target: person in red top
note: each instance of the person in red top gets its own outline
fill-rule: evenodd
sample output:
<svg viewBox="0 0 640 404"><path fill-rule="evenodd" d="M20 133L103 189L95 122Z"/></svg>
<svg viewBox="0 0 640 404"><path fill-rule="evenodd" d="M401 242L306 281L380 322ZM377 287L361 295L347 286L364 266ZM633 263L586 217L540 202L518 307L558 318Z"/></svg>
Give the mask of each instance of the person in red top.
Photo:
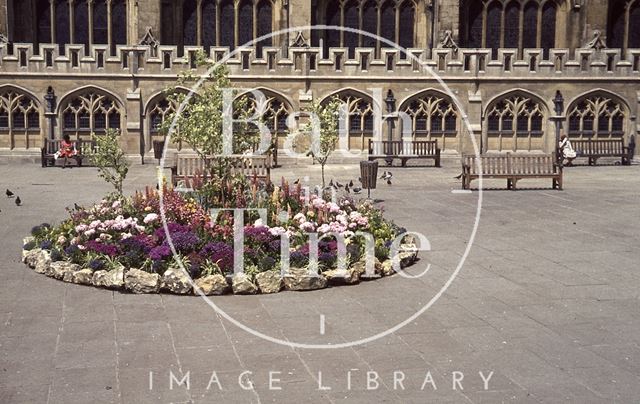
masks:
<svg viewBox="0 0 640 404"><path fill-rule="evenodd" d="M77 154L77 151L74 143L70 140L70 136L67 134L65 134L60 144L60 149L58 152L58 158L64 158L63 166L62 169L66 168L67 164L67 160L72 157L75 158Z"/></svg>

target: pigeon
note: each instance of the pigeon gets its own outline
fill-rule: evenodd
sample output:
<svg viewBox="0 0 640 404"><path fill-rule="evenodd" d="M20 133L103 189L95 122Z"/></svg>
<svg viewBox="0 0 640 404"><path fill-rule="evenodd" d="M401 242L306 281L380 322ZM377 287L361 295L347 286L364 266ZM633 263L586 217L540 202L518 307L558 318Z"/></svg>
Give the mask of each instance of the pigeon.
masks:
<svg viewBox="0 0 640 404"><path fill-rule="evenodd" d="M350 188L353 188L354 184L352 180L351 179L348 185Z"/></svg>
<svg viewBox="0 0 640 404"><path fill-rule="evenodd" d="M386 179L387 175L387 171L384 171L381 177L379 178L382 179Z"/></svg>
<svg viewBox="0 0 640 404"><path fill-rule="evenodd" d="M14 195L14 193L8 189L6 189L6 195L8 198L12 198Z"/></svg>
<svg viewBox="0 0 640 404"><path fill-rule="evenodd" d="M344 185L339 183L337 180L336 181L335 186L336 184L337 188L341 188L345 186Z"/></svg>
<svg viewBox="0 0 640 404"><path fill-rule="evenodd" d="M392 177L388 177L387 180L387 185L392 185L391 178Z"/></svg>
<svg viewBox="0 0 640 404"><path fill-rule="evenodd" d="M299 178L297 179L293 182L294 185L298 185L300 180Z"/></svg>
<svg viewBox="0 0 640 404"><path fill-rule="evenodd" d="M350 188L348 184L344 187L346 192L349 193L350 193Z"/></svg>
<svg viewBox="0 0 640 404"><path fill-rule="evenodd" d="M358 181L362 184L362 178L360 177L358 177Z"/></svg>
<svg viewBox="0 0 640 404"><path fill-rule="evenodd" d="M15 201L15 203L17 206L21 206L22 201L21 200L19 196L18 196Z"/></svg>
<svg viewBox="0 0 640 404"><path fill-rule="evenodd" d="M353 190L354 194L360 194L362 192L362 188L360 187L354 187Z"/></svg>
<svg viewBox="0 0 640 404"><path fill-rule="evenodd" d="M332 187L337 189L337 188L333 182L333 179L331 179L329 185L329 187Z"/></svg>
<svg viewBox="0 0 640 404"><path fill-rule="evenodd" d="M457 176L453 178L457 179L461 179L461 178L463 174L463 173L462 173Z"/></svg>

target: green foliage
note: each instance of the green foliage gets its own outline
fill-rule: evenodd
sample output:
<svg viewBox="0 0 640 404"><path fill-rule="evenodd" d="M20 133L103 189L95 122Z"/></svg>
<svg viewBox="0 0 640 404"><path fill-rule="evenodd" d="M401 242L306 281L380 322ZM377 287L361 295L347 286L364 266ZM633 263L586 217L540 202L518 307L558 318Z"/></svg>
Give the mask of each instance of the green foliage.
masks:
<svg viewBox="0 0 640 404"><path fill-rule="evenodd" d="M122 185L128 173L129 167L129 163L126 158L125 154L118 142L118 131L113 129L107 129L104 135L93 135L92 138L96 143L96 148L92 151L91 156L94 163L97 167L99 172L99 176L114 187L116 192L120 197L122 194Z"/></svg>
<svg viewBox="0 0 640 404"><path fill-rule="evenodd" d="M305 126L304 131L308 134L312 136L312 144L310 153L313 159L321 165L322 177L322 186L325 187L325 176L324 172L325 166L330 156L337 147L339 136L338 132L339 126L340 110L343 103L338 97L334 96L327 102L322 104L318 103L313 103L309 111L312 115L312 120Z"/></svg>
<svg viewBox="0 0 640 404"><path fill-rule="evenodd" d="M209 259L206 259L202 265L201 266L201 277L218 274L222 275L222 271L219 266L218 263L213 262Z"/></svg>
<svg viewBox="0 0 640 404"><path fill-rule="evenodd" d="M231 83L228 77L228 70L224 65L213 66L208 62L204 53L199 52L197 59L199 66L206 66L210 71L209 75L197 90L197 94L190 96L177 88L182 87L193 88L202 77L192 70L186 71L180 74L175 87L167 90L167 99L178 107L182 105L182 110L170 114L164 121L161 127L162 133L168 133L175 119L175 129L171 134L171 142L184 142L203 158L214 155L219 155L223 153L223 140L225 115L231 118L231 111L225 108L225 89L231 89ZM255 133L249 132L246 127L236 124L233 128L233 153L241 153L250 148L255 140ZM247 116L247 100L244 96L233 102L233 113L236 118L240 119ZM237 90L232 90L228 94L232 101L237 95Z"/></svg>

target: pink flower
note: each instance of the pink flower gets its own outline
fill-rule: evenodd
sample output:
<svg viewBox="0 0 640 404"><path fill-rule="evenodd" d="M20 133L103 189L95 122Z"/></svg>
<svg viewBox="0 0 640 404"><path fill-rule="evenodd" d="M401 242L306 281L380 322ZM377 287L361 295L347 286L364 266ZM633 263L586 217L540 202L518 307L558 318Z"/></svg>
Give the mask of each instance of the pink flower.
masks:
<svg viewBox="0 0 640 404"><path fill-rule="evenodd" d="M159 216L155 213L150 213L146 215L143 220L144 223L147 224L151 223L157 220Z"/></svg>
<svg viewBox="0 0 640 404"><path fill-rule="evenodd" d="M271 234L274 236L279 236L285 233L286 233L286 229L285 229L282 227L274 227L269 229L270 234Z"/></svg>

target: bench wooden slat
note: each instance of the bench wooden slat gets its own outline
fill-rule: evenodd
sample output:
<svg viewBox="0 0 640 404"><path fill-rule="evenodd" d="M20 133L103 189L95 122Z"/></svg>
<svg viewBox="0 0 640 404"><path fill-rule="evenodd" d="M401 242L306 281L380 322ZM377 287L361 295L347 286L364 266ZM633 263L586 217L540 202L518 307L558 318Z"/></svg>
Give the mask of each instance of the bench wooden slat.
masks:
<svg viewBox="0 0 640 404"><path fill-rule="evenodd" d="M230 171L233 175L241 173L248 177L256 177L261 180L270 181L270 175L271 161L269 155L257 155L253 156L239 155L230 155L228 156L213 156L209 158L213 160L220 158L225 158L230 159L231 166ZM204 175L205 166L205 162L199 155L193 154L178 154L176 157L176 162L173 169L172 182L175 186L180 181L195 178Z"/></svg>
<svg viewBox="0 0 640 404"><path fill-rule="evenodd" d="M405 142L401 140L385 141L375 141L369 138L368 149L368 160L385 159L388 165L392 164L394 157L401 160L402 166L406 166L406 162L410 159L433 159L436 167L440 167L440 150L437 145L437 140L424 140Z"/></svg>
<svg viewBox="0 0 640 404"><path fill-rule="evenodd" d="M468 189L472 180L480 177L491 178L502 178L507 179L507 187L510 189L515 189L518 180L525 178L551 178L553 182L553 188L557 188L562 189L562 169L555 162L554 155L523 154L515 154L508 153L504 155L488 156L489 155L479 156L471 155L463 156L462 160L463 164L462 185L464 189ZM479 162L481 165L481 173L477 166Z"/></svg>
<svg viewBox="0 0 640 404"><path fill-rule="evenodd" d="M624 145L624 138L617 138L615 139L582 139L570 140L573 148L576 152L578 157L584 157L588 158L589 165L595 165L597 161L600 157L621 157L621 163L625 165L629 164L632 157L629 148ZM562 156L562 152L559 148L557 151L558 155Z"/></svg>

